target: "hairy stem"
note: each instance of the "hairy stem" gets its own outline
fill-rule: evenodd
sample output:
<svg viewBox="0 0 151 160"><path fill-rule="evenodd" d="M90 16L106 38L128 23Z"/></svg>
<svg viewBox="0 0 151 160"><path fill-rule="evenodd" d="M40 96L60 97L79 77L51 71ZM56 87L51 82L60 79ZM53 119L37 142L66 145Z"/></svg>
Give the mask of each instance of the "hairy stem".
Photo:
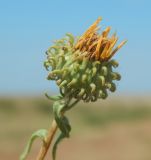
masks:
<svg viewBox="0 0 151 160"><path fill-rule="evenodd" d="M55 120L53 120L51 127L49 130L47 137L45 139L45 143L42 144L44 145L42 145L38 155L36 159L37 160L44 160L45 157L51 144L51 143L56 132L58 127L57 128L57 124Z"/></svg>

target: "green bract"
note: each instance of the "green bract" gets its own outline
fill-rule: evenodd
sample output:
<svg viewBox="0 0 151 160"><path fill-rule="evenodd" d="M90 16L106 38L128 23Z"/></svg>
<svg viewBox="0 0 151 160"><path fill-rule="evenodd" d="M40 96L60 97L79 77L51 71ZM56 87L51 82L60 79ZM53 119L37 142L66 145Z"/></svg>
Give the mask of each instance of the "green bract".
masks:
<svg viewBox="0 0 151 160"><path fill-rule="evenodd" d="M60 89L60 93L64 96L65 95L67 95L76 99L79 99L85 101L83 102L95 101L99 98L105 99L108 95L108 91L114 92L116 90L116 86L114 82L114 81L119 80L120 80L121 77L119 73L115 72L114 73L114 68L118 67L118 62L114 60L102 61L90 59L90 58L86 56L87 52L82 53L80 50L75 50L74 46L75 42L75 38L70 34L66 34L66 37L60 40L54 42L54 45L48 49L46 53L47 55L47 59L44 63L44 65L49 72L48 76L48 80L55 80Z"/></svg>

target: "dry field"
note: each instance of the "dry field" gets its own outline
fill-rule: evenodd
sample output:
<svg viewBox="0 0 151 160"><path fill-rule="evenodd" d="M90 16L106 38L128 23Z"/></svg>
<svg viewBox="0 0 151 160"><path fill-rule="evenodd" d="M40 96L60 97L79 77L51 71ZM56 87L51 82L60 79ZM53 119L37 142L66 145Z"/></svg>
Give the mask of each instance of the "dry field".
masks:
<svg viewBox="0 0 151 160"><path fill-rule="evenodd" d="M57 160L151 160L151 97L133 97L124 96L119 98L115 97L107 100L98 102L93 104L86 104L81 103L68 113L67 114L70 120L72 126L72 130L70 139L65 139L60 145L58 149L58 155ZM41 128L48 128L53 117L52 116L51 102L44 98L38 97L3 98L0 99L0 160L17 160L31 134L35 131ZM38 139L34 144L31 153L28 158L28 160L34 160L39 149L41 143ZM51 160L51 154L50 152L45 160Z"/></svg>

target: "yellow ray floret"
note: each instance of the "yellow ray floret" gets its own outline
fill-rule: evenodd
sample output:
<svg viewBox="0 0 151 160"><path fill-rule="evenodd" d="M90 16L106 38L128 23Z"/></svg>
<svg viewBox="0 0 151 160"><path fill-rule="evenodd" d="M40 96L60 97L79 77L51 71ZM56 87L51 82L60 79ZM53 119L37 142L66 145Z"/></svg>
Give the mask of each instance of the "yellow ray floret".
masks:
<svg viewBox="0 0 151 160"><path fill-rule="evenodd" d="M114 34L110 37L108 37L108 35L111 29L112 28L108 27L100 34L98 32L99 28L98 25L101 20L101 18L98 18L88 29L79 39L75 46L75 50L79 50L82 52L87 52L87 55L85 55L91 59L93 59L101 61L106 61L110 59L126 42L126 41L121 42L114 50L114 47L118 39L118 37L116 37L116 34Z"/></svg>

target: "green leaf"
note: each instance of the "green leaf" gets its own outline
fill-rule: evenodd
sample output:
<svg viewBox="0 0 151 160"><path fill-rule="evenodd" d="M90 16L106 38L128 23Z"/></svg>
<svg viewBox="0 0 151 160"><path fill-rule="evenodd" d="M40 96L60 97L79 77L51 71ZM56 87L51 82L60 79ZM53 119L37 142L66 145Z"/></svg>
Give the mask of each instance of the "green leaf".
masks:
<svg viewBox="0 0 151 160"><path fill-rule="evenodd" d="M52 152L52 156L53 160L56 160L56 153L58 145L61 141L62 140L66 137L63 133L60 133L60 134L57 139L53 147Z"/></svg>
<svg viewBox="0 0 151 160"><path fill-rule="evenodd" d="M66 117L62 117L62 124L61 122L62 128L65 128L63 129L62 129L60 134L56 140L55 144L53 146L52 152L52 156L53 160L56 160L56 153L58 145L64 138L69 138L69 134L71 130L71 127L67 118Z"/></svg>
<svg viewBox="0 0 151 160"><path fill-rule="evenodd" d="M56 101L53 105L53 110L56 122L61 132L61 133L57 139L53 147L52 153L53 159L54 160L56 159L56 152L58 144L60 143L62 139L70 137L69 136L69 134L71 130L71 127L67 118L68 117L65 117L63 113L69 106L67 105L70 100L66 102L63 100L61 101ZM72 104L73 105L76 103Z"/></svg>
<svg viewBox="0 0 151 160"><path fill-rule="evenodd" d="M31 149L33 143L36 138L41 138L44 144L45 142L45 138L47 134L47 130L43 129L41 129L33 133L28 143L27 144L26 148L25 149L20 157L20 160L25 160Z"/></svg>
<svg viewBox="0 0 151 160"><path fill-rule="evenodd" d="M49 96L46 92L45 95L48 99L55 101L63 99L62 98L62 96L61 95L53 96Z"/></svg>

